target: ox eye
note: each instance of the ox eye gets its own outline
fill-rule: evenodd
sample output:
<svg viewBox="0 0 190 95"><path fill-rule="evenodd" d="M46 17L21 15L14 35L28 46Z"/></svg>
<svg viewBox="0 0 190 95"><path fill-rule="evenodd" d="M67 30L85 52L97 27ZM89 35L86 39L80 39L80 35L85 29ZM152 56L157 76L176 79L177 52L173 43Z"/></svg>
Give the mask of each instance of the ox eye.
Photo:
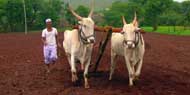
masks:
<svg viewBox="0 0 190 95"><path fill-rule="evenodd" d="M121 34L125 34L125 32L123 31L121 31Z"/></svg>
<svg viewBox="0 0 190 95"><path fill-rule="evenodd" d="M84 25L82 25L86 28L88 26Z"/></svg>

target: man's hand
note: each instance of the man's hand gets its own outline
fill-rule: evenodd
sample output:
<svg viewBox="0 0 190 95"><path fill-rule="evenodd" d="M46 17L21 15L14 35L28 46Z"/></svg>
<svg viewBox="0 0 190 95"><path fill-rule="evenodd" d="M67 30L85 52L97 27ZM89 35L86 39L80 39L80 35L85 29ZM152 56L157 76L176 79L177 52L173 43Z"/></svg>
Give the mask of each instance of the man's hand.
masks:
<svg viewBox="0 0 190 95"><path fill-rule="evenodd" d="M47 42L45 41L43 43L45 47L47 44Z"/></svg>
<svg viewBox="0 0 190 95"><path fill-rule="evenodd" d="M59 43L56 45L60 48L61 48L61 44Z"/></svg>
<svg viewBox="0 0 190 95"><path fill-rule="evenodd" d="M45 47L47 44L45 37L42 37L42 41Z"/></svg>

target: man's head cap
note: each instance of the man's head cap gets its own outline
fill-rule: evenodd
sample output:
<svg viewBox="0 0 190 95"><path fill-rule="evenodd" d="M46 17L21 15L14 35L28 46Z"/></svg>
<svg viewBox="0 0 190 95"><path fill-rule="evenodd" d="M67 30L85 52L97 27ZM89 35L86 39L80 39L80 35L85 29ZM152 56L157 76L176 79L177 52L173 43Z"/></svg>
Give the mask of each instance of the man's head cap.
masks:
<svg viewBox="0 0 190 95"><path fill-rule="evenodd" d="M46 23L51 22L53 21L49 18L45 20Z"/></svg>

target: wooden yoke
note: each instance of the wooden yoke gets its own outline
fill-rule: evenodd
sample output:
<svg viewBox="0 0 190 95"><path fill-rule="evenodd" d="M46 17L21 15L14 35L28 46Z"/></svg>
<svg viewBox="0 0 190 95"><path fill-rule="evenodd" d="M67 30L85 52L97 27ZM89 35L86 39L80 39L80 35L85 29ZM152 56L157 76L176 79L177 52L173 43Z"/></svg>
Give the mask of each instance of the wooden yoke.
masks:
<svg viewBox="0 0 190 95"><path fill-rule="evenodd" d="M95 26L94 29L95 31L100 32L108 32L110 28L111 30L112 28L112 32L117 33L121 32L122 30L122 28L114 28L111 26L102 27L98 26ZM142 33L142 34L147 33L142 29L141 29L138 31ZM74 28L72 29L79 29L78 25L76 25L72 27Z"/></svg>
<svg viewBox="0 0 190 95"><path fill-rule="evenodd" d="M121 32L122 30L122 28L112 28L112 26L101 27L99 26L95 26L94 29L95 31L100 32L108 32L111 28L112 30L112 32ZM79 27L80 26L77 25L73 26L73 29L79 29Z"/></svg>

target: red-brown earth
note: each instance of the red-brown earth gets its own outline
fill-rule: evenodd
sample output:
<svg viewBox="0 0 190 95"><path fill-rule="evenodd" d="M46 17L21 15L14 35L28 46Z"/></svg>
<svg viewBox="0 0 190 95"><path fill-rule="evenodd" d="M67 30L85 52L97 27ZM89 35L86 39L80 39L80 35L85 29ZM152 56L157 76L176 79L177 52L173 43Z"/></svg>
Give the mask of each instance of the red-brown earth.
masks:
<svg viewBox="0 0 190 95"><path fill-rule="evenodd" d="M83 85L83 78L78 86L74 86L71 80L71 76L70 67L66 58L63 50L59 48L59 57L58 61L53 68L51 73L47 75L44 68L41 38L41 33L29 33L28 35L24 35L24 33L8 33L6 34L0 34L0 95L190 95L190 36L179 36L163 35L155 33L149 33L143 34L146 44L146 53L145 53L142 71L140 79L135 86L131 87L128 86L128 73L124 61L123 57L117 58L117 64L115 72L113 76L113 80L111 81L108 80L109 73L110 59L110 41L108 45L107 44L106 50L103 56L97 72L96 74L92 73L94 64L89 69L89 77L90 75L89 81L91 88L86 90ZM97 57L98 51L98 47L94 48L93 58L92 62L95 63ZM105 33L97 33L97 43L105 37ZM63 38L63 33L59 33L59 39L62 44ZM82 78L82 74L80 72L79 76Z"/></svg>

